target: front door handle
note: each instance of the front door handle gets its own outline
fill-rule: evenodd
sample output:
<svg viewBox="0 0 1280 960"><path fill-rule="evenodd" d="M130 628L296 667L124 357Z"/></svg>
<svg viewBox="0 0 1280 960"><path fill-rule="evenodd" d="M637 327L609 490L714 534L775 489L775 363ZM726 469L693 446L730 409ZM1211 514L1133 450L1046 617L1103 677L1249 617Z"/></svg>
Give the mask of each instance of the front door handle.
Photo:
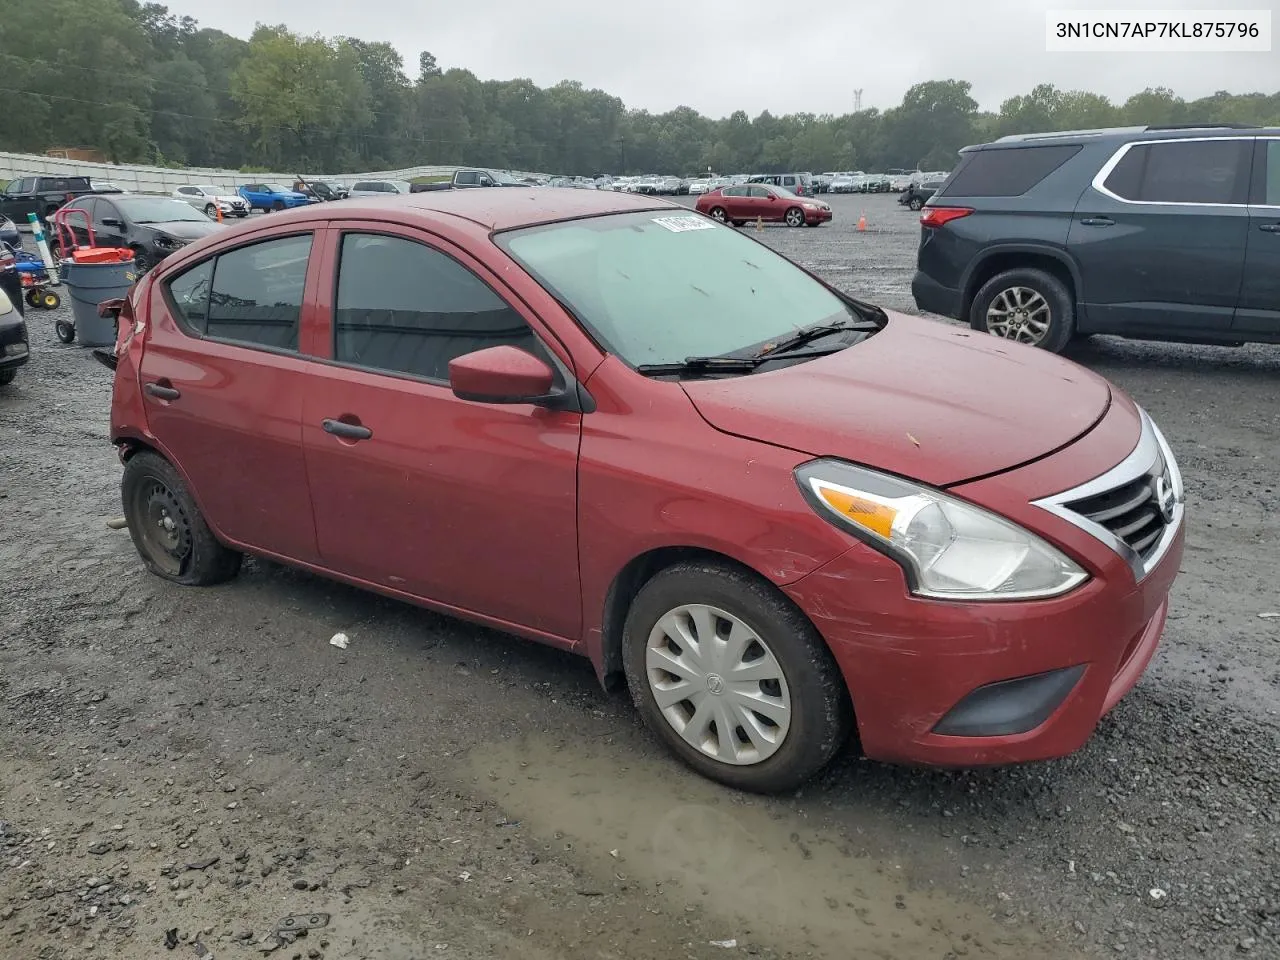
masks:
<svg viewBox="0 0 1280 960"><path fill-rule="evenodd" d="M149 395L165 400L170 401L178 399L181 395L179 390L170 386L166 386L159 383L151 382L144 385L144 391Z"/></svg>
<svg viewBox="0 0 1280 960"><path fill-rule="evenodd" d="M1259 225L1259 229L1264 232L1273 233L1280 233L1280 223L1267 223Z"/></svg>
<svg viewBox="0 0 1280 960"><path fill-rule="evenodd" d="M1115 224L1114 220L1108 217L1102 216L1096 217L1087 217L1080 220L1081 225L1094 226L1110 226Z"/></svg>
<svg viewBox="0 0 1280 960"><path fill-rule="evenodd" d="M322 421L322 426L325 432L344 439L361 440L370 439L373 435L372 430L365 426L331 418L327 418Z"/></svg>

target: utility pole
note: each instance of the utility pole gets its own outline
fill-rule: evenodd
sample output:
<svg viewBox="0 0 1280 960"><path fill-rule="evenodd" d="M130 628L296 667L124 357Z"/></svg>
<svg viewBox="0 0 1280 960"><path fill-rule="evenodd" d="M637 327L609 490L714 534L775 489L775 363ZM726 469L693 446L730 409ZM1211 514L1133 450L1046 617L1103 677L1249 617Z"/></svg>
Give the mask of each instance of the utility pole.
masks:
<svg viewBox="0 0 1280 960"><path fill-rule="evenodd" d="M619 142L621 154L621 164L619 174L625 174L626 167L625 152L625 136L619 136Z"/></svg>
<svg viewBox="0 0 1280 960"><path fill-rule="evenodd" d="M863 89L857 89L853 91L854 95L854 112L861 112L862 108L862 103Z"/></svg>

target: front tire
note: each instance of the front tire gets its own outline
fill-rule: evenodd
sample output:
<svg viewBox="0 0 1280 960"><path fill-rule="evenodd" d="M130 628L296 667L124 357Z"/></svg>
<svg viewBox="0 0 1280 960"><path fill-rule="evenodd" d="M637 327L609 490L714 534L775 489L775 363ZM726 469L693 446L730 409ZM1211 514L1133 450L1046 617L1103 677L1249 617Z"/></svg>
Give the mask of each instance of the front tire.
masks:
<svg viewBox="0 0 1280 960"><path fill-rule="evenodd" d="M272 203L271 208L272 210L277 212L285 210L285 205L283 201L277 200Z"/></svg>
<svg viewBox="0 0 1280 960"><path fill-rule="evenodd" d="M240 554L225 547L214 537L180 474L172 464L156 453L143 451L126 461L122 484L122 503L131 537L147 569L157 576L183 585L204 586L224 582L238 574L242 558Z"/></svg>
<svg viewBox="0 0 1280 960"><path fill-rule="evenodd" d="M132 248L134 256L134 271L139 278L151 269L152 265L149 257L145 251L138 247Z"/></svg>
<svg viewBox="0 0 1280 960"><path fill-rule="evenodd" d="M741 790L772 794L796 789L826 765L847 740L852 718L846 687L829 649L807 618L771 585L748 572L717 562L686 562L665 569L646 583L633 601L623 630L624 666L632 699L646 724L679 759L704 776Z"/></svg>
<svg viewBox="0 0 1280 960"><path fill-rule="evenodd" d="M211 219L216 219L217 217L218 210L215 204L210 203L205 206L203 212Z"/></svg>
<svg viewBox="0 0 1280 960"><path fill-rule="evenodd" d="M785 212L784 220L788 227L801 227L805 225L805 218L803 210L797 207L792 207Z"/></svg>
<svg viewBox="0 0 1280 960"><path fill-rule="evenodd" d="M17 368L8 368L6 369L0 369L0 386L7 386L13 382L16 376Z"/></svg>
<svg viewBox="0 0 1280 960"><path fill-rule="evenodd" d="M979 290L970 309L970 324L973 329L1059 353L1069 344L1075 332L1075 307L1072 295L1062 281L1048 272L1035 268L1015 268L1000 273L988 280Z"/></svg>

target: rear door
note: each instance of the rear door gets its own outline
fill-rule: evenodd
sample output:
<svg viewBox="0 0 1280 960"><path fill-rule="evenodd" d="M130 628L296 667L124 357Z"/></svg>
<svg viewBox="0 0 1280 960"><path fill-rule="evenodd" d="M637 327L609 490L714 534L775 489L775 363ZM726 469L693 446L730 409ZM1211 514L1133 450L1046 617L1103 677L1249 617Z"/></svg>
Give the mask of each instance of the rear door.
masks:
<svg viewBox="0 0 1280 960"><path fill-rule="evenodd" d="M1080 294L1090 331L1161 335L1203 335L1223 337L1229 334L1240 293L1249 223L1248 193L1253 141L1245 136L1134 142L1123 147L1104 165L1080 199L1068 233L1068 246L1080 269Z"/></svg>
<svg viewBox="0 0 1280 960"><path fill-rule="evenodd" d="M308 276L318 258L311 257L312 233L301 230L234 247L154 283L151 292L151 323L140 370L148 426L166 454L185 475L206 517L217 531L236 544L285 559L314 564L318 559L301 435L301 407L312 363L299 349L303 319Z"/></svg>
<svg viewBox="0 0 1280 960"><path fill-rule="evenodd" d="M1234 328L1245 334L1270 338L1280 337L1280 138L1259 138L1256 142L1250 201L1249 229L1239 306L1235 315Z"/></svg>

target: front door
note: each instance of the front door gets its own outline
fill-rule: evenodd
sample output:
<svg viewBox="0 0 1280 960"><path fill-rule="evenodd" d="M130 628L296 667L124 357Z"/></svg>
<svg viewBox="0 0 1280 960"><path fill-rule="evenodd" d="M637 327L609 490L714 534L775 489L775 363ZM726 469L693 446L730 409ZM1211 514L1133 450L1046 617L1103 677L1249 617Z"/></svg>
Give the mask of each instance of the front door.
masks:
<svg viewBox="0 0 1280 960"><path fill-rule="evenodd" d="M1130 144L1110 168L1104 166L1100 184L1088 187L1078 202L1066 240L1080 270L1081 329L1085 332L1196 334L1228 338L1240 291L1249 219L1247 199L1253 140L1247 138L1205 138Z"/></svg>
<svg viewBox="0 0 1280 960"><path fill-rule="evenodd" d="M1244 333L1280 339L1280 139L1259 139L1256 146L1250 212L1250 221L1240 301L1235 317L1234 328Z"/></svg>
<svg viewBox="0 0 1280 960"><path fill-rule="evenodd" d="M448 387L448 360L479 349L506 344L543 354L548 350L530 326L541 326L478 263L430 233L353 222L331 232L336 291L329 311L331 364L322 365L306 386L302 427L319 541L325 566L364 581L556 637L575 639L581 628L575 492L581 415L531 405L490 405L459 400ZM321 291L335 291L335 283L326 279Z"/></svg>
<svg viewBox="0 0 1280 960"><path fill-rule="evenodd" d="M302 397L314 363L299 352L299 328L312 245L310 233L257 242L205 260L152 287L151 322L140 370L148 427L191 484L198 503L216 530L231 541L286 559L315 564L318 560L301 436Z"/></svg>
<svg viewBox="0 0 1280 960"><path fill-rule="evenodd" d="M771 187L763 184L752 184L749 191L749 219L763 218L766 222L780 220L783 214L783 206L778 200Z"/></svg>

